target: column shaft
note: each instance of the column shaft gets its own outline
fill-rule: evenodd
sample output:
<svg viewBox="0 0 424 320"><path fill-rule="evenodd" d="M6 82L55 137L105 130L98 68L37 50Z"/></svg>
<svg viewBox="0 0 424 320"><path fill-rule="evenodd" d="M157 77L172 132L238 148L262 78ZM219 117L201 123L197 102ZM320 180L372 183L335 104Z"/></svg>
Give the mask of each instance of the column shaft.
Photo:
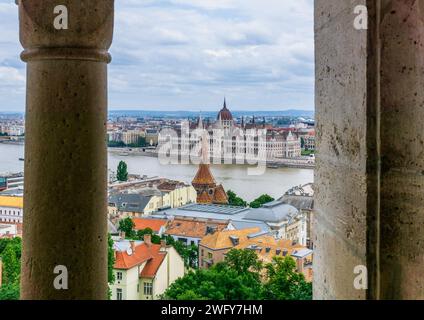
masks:
<svg viewBox="0 0 424 320"><path fill-rule="evenodd" d="M41 1L21 0L20 5L21 41L25 49L21 58L27 62L27 84L24 211L23 248L21 283L21 299L107 299L107 163L106 134L107 110L107 66L110 56L106 53L111 41L113 21L113 1L98 2L69 0L60 2L69 9L69 30L56 30L53 25L55 0ZM55 286L56 277L64 275L62 267L59 274L54 273L56 266L64 266L67 271L67 289Z"/></svg>

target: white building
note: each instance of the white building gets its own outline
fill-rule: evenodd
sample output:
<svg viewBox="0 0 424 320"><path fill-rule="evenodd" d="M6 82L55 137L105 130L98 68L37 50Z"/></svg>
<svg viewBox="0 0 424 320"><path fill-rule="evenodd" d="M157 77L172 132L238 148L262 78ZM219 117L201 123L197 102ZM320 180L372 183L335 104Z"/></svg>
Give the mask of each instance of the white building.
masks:
<svg viewBox="0 0 424 320"><path fill-rule="evenodd" d="M183 260L173 247L167 246L163 243L160 245L152 244L150 236L144 235L144 242L125 241L115 242L114 246L116 259L114 266L115 283L109 286L112 292L111 300L157 300L166 290L169 286L179 278L184 276L185 269Z"/></svg>

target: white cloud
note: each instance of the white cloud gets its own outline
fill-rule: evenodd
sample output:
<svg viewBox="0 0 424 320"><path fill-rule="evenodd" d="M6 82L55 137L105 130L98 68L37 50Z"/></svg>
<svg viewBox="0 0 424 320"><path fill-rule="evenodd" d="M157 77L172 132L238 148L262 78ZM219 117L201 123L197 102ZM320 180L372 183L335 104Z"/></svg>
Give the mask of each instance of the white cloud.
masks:
<svg viewBox="0 0 424 320"><path fill-rule="evenodd" d="M218 108L224 95L228 98L231 107L238 109L261 108L265 109L300 108L313 109L314 48L313 25L313 0L121 0L116 2L116 17L114 41L112 49L113 62L110 66L110 108L171 108L198 110ZM19 60L20 47L17 34L17 8L13 1L0 0L0 66L16 70L22 77L24 65ZM14 76L12 71L9 81L0 77L0 91L5 90L7 81L22 87L22 79L16 82L11 80ZM20 98L17 92L16 103L22 103L24 94ZM0 110L4 109L5 98L0 101ZM22 105L15 105L15 108L23 109Z"/></svg>

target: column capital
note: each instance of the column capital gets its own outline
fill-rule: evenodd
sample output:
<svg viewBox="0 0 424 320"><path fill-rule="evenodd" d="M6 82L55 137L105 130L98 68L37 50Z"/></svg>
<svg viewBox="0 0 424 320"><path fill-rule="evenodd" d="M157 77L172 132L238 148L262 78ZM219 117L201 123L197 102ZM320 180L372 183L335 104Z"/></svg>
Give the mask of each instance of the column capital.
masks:
<svg viewBox="0 0 424 320"><path fill-rule="evenodd" d="M19 8L20 32L20 41L25 50L21 55L22 60L26 61L35 60L59 60L64 59L87 60L110 62L111 58L108 52L112 42L114 17L114 0L93 1L89 0L15 0ZM59 29L54 24L60 14L65 14L62 8L66 8L67 28Z"/></svg>

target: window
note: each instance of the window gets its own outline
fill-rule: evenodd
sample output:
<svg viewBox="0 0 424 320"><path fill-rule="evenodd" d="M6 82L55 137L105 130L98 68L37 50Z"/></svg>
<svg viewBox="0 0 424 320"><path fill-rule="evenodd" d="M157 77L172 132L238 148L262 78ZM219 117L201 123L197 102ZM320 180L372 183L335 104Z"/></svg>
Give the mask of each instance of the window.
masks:
<svg viewBox="0 0 424 320"><path fill-rule="evenodd" d="M120 288L116 289L116 292L117 300L123 300L122 289L118 289Z"/></svg>
<svg viewBox="0 0 424 320"><path fill-rule="evenodd" d="M122 280L122 272L117 272L117 280Z"/></svg>
<svg viewBox="0 0 424 320"><path fill-rule="evenodd" d="M144 295L152 295L153 293L153 284L151 283L144 282Z"/></svg>
<svg viewBox="0 0 424 320"><path fill-rule="evenodd" d="M209 252L208 254L208 258L211 259L212 259L213 256L212 253Z"/></svg>

